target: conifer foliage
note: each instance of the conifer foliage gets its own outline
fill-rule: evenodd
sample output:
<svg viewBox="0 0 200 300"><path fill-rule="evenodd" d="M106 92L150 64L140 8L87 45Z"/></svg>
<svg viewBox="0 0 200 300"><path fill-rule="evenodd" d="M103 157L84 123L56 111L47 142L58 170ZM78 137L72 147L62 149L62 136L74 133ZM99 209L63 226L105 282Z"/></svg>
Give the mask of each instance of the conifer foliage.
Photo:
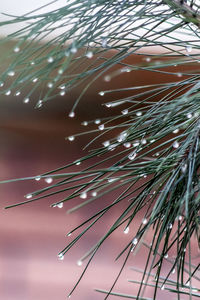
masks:
<svg viewBox="0 0 200 300"><path fill-rule="evenodd" d="M2 43L15 42L9 54L8 61L0 77L0 93L7 95L28 92L23 99L24 103L31 101L35 90L40 90L40 97L35 107L40 108L57 96L62 96L80 85L85 86L69 113L69 117L76 117L76 107L82 104L81 99L91 85L102 76L107 82L119 74L128 73L131 78L135 70L148 71L150 77L156 73L169 75L169 82L126 87L120 89L97 91L100 96L116 93L120 94L116 99L104 104L111 112L111 116L101 119L85 121L83 125L91 124L96 127L90 131L96 133L96 137L89 143L90 149L87 155L74 162L44 174L19 180L39 180L43 178L49 181L49 186L26 195L25 201L11 205L7 208L29 203L56 194L61 194L62 201L52 204L53 208L67 206L67 202L79 197L82 201L68 212L75 211L99 199L103 199L108 193L113 195L113 202L109 204L105 201L105 206L69 233L80 232L58 255L60 259L100 220L121 202L125 203L124 209L106 233L85 255L82 259L87 261L86 266L80 278L68 296L72 294L102 244L120 227L130 235L129 243L119 254L123 259L121 270L109 291L99 290L107 298L111 295L132 299L150 299L145 297L145 290L149 285L154 287L153 299L157 299L158 288L175 294L178 300L185 296L192 300L200 297L198 286L200 278L199 270L200 266L192 264L193 250L200 247L200 192L200 171L200 74L198 64L200 60L200 1L162 0L164 1L146 0L70 0L64 6L59 7L59 1L54 1L48 5L49 9L48 14L41 8L21 16L7 16L9 21L1 22L0 26L22 23L23 27L0 41ZM140 249L141 245L147 248L149 252L143 269L141 282L131 282L138 285L138 293L133 296L114 292L114 287L132 252ZM131 236L130 227L141 212L143 216L135 235ZM75 172L70 172L69 168L87 160L90 166ZM105 135L105 141L97 148L92 148L93 141ZM133 54L141 57L141 61L135 64L126 63ZM171 264L167 275L163 278L162 267L166 260ZM150 245L145 242L145 235L150 229L153 233L153 239ZM173 260L167 255L172 248L177 253ZM123 107L116 115L112 115L112 107ZM66 137L72 142L80 133ZM58 3L59 8L51 10L51 6L54 2ZM128 96L120 98L121 91L128 91ZM70 191L70 195L65 198L65 191Z"/></svg>

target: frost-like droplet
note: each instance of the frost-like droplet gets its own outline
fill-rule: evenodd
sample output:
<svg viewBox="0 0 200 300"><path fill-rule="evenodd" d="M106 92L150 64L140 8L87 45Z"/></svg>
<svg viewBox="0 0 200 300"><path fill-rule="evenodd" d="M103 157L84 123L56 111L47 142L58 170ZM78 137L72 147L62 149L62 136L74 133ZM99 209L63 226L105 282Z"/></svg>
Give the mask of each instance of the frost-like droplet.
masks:
<svg viewBox="0 0 200 300"><path fill-rule="evenodd" d="M61 95L59 96L63 96L67 93L63 90L62 91L61 90L59 94Z"/></svg>
<svg viewBox="0 0 200 300"><path fill-rule="evenodd" d="M31 81L34 83L36 83L38 80L38 78L35 78Z"/></svg>
<svg viewBox="0 0 200 300"><path fill-rule="evenodd" d="M41 176L39 175L35 177L35 180L38 181L41 179Z"/></svg>
<svg viewBox="0 0 200 300"><path fill-rule="evenodd" d="M58 259L62 261L63 259L64 261L64 256L61 252L59 255L58 253Z"/></svg>
<svg viewBox="0 0 200 300"><path fill-rule="evenodd" d="M71 118L73 118L75 115L74 111L71 111L68 116Z"/></svg>
<svg viewBox="0 0 200 300"><path fill-rule="evenodd" d="M93 57L93 52L92 51L88 51L86 54L86 57L90 59Z"/></svg>
<svg viewBox="0 0 200 300"><path fill-rule="evenodd" d="M26 104L31 100L27 97L28 98L26 98L22 101Z"/></svg>
<svg viewBox="0 0 200 300"><path fill-rule="evenodd" d="M147 140L145 139L141 139L141 144L143 144L143 145L147 143Z"/></svg>
<svg viewBox="0 0 200 300"><path fill-rule="evenodd" d="M104 124L102 124L98 126L99 130L104 130Z"/></svg>
<svg viewBox="0 0 200 300"><path fill-rule="evenodd" d="M147 218L145 218L142 220L142 224L146 225L148 221Z"/></svg>
<svg viewBox="0 0 200 300"><path fill-rule="evenodd" d="M187 164L184 164L181 168L182 173L185 173L187 169Z"/></svg>
<svg viewBox="0 0 200 300"><path fill-rule="evenodd" d="M164 290L165 288L165 286L163 284L161 287L161 290Z"/></svg>
<svg viewBox="0 0 200 300"><path fill-rule="evenodd" d="M104 96L105 94L105 92L104 91L100 91L99 94L100 96Z"/></svg>
<svg viewBox="0 0 200 300"><path fill-rule="evenodd" d="M109 75L105 75L104 77L104 81L107 82L109 82L111 80L111 76Z"/></svg>
<svg viewBox="0 0 200 300"><path fill-rule="evenodd" d="M108 147L110 145L110 141L106 141L102 143L104 147Z"/></svg>
<svg viewBox="0 0 200 300"><path fill-rule="evenodd" d="M174 141L172 145L174 149L175 147L175 149L180 147L178 146L180 145L178 141Z"/></svg>
<svg viewBox="0 0 200 300"><path fill-rule="evenodd" d="M54 59L51 55L50 58L49 56L47 60L48 62L49 63L55 62L54 61Z"/></svg>
<svg viewBox="0 0 200 300"><path fill-rule="evenodd" d="M57 204L58 209L59 208L63 208L63 202L61 202Z"/></svg>
<svg viewBox="0 0 200 300"><path fill-rule="evenodd" d="M129 227L126 227L124 231L124 234L128 234L129 232Z"/></svg>
<svg viewBox="0 0 200 300"><path fill-rule="evenodd" d="M82 266L83 262L80 260L78 260L77 263L78 266Z"/></svg>
<svg viewBox="0 0 200 300"><path fill-rule="evenodd" d="M137 245L138 241L137 237L136 239L135 237L132 242L133 245Z"/></svg>
<svg viewBox="0 0 200 300"><path fill-rule="evenodd" d="M80 194L80 198L85 199L87 198L87 194L88 193L84 192Z"/></svg>
<svg viewBox="0 0 200 300"><path fill-rule="evenodd" d="M9 90L5 92L5 95L8 96L11 94L11 90Z"/></svg>
<svg viewBox="0 0 200 300"><path fill-rule="evenodd" d="M186 49L187 53L191 53L192 51L192 46L188 45L187 47L186 45Z"/></svg>
<svg viewBox="0 0 200 300"><path fill-rule="evenodd" d="M193 118L192 117L192 113L187 113L186 117L189 119Z"/></svg>
<svg viewBox="0 0 200 300"><path fill-rule="evenodd" d="M125 109L121 111L122 115L127 115L128 113L128 109Z"/></svg>
<svg viewBox="0 0 200 300"><path fill-rule="evenodd" d="M142 112L140 111L138 112L136 112L136 116L141 116L142 114Z"/></svg>
<svg viewBox="0 0 200 300"><path fill-rule="evenodd" d="M15 53L19 52L20 50L21 49L17 46L15 46L13 50Z"/></svg>
<svg viewBox="0 0 200 300"><path fill-rule="evenodd" d="M177 129L173 130L174 135L175 134L179 132L179 131L178 127Z"/></svg>
<svg viewBox="0 0 200 300"><path fill-rule="evenodd" d="M134 151L132 152L128 155L128 159L130 160L134 160L136 156L136 152Z"/></svg>
<svg viewBox="0 0 200 300"><path fill-rule="evenodd" d="M18 96L22 93L20 91L16 91L15 96Z"/></svg>
<svg viewBox="0 0 200 300"><path fill-rule="evenodd" d="M52 82L48 82L47 85L48 88L52 88L53 87L53 83Z"/></svg>
<svg viewBox="0 0 200 300"><path fill-rule="evenodd" d="M96 124L100 124L101 122L101 120L99 119L97 119L93 122Z"/></svg>
<svg viewBox="0 0 200 300"><path fill-rule="evenodd" d="M28 194L24 197L27 199L31 199L32 198L32 194Z"/></svg>
<svg viewBox="0 0 200 300"><path fill-rule="evenodd" d="M92 194L93 197L96 197L97 196L97 192L95 191L93 191Z"/></svg>
<svg viewBox="0 0 200 300"><path fill-rule="evenodd" d="M130 148L131 147L131 143L129 142L127 142L122 145L126 148Z"/></svg>
<svg viewBox="0 0 200 300"><path fill-rule="evenodd" d="M88 122L87 121L83 121L82 124L83 126L87 126L88 124Z"/></svg>
<svg viewBox="0 0 200 300"><path fill-rule="evenodd" d="M53 181L54 180L50 177L44 179L46 183L51 184Z"/></svg>
<svg viewBox="0 0 200 300"><path fill-rule="evenodd" d="M74 141L75 137L73 136L69 136L68 139L70 141Z"/></svg>
<svg viewBox="0 0 200 300"><path fill-rule="evenodd" d="M12 70L11 70L6 74L11 77L15 75L15 72Z"/></svg>

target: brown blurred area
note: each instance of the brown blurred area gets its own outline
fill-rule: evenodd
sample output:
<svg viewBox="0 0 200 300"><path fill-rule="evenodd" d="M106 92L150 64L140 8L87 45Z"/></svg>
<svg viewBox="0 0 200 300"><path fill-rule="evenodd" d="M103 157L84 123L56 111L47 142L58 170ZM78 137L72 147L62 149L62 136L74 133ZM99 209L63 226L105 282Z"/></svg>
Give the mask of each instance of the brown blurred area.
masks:
<svg viewBox="0 0 200 300"><path fill-rule="evenodd" d="M119 214L120 207L114 208L112 214L108 215L83 238L65 257L64 261L59 261L57 255L74 237L65 237L68 232L87 218L95 211L113 200L114 194L107 197L72 214L67 214L66 211L77 203L69 202L61 209L49 207L51 203L61 200L63 196L59 195L38 201L30 204L7 210L2 210L5 206L24 200L24 195L48 184L42 180L38 182L32 180L13 183L2 184L0 191L1 206L0 215L0 300L60 300L65 299L80 275L86 263L85 261L82 266L78 266L76 262L105 232ZM108 84L99 78L81 101L76 111L76 116L72 119L68 118L68 114L73 103L82 88L70 91L65 97L60 97L51 101L38 110L34 109L34 105L40 94L35 92L34 98L27 105L22 102L23 97L1 96L0 107L0 180L30 176L34 176L72 162L87 152L82 150L85 144L91 140L91 135L84 135L72 142L65 141L64 137L87 129L79 124L83 121L98 118L105 115L114 114L117 110L110 111L101 104L110 100L110 96L100 97L97 93L103 89L124 87L162 82L162 75L138 71L127 74L122 74ZM137 226L137 222L142 222L139 215L130 228L129 235L124 235L121 228L110 238L100 250L71 299L80 300L104 299L103 295L95 292L93 288L109 289L119 271L123 259L113 262L117 255L134 235L134 231ZM136 294L137 286L132 283L128 283L127 279L140 279L141 275L137 274L130 269L131 265L143 269L144 257L148 250L142 247L140 252L131 256L114 291L130 294ZM157 299L168 299L168 295L164 291L160 291ZM163 81L171 81L170 76L163 76ZM132 62L138 61L139 57L131 57ZM151 233L145 238L151 242ZM154 292L150 289L148 294L150 298ZM118 99L122 94L113 93ZM111 295L109 299L119 299Z"/></svg>

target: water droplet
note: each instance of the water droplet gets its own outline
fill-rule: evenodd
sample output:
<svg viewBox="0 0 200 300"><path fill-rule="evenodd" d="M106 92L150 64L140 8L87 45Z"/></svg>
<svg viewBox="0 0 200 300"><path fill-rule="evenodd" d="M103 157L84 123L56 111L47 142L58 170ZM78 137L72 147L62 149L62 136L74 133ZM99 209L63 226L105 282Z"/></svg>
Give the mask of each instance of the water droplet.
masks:
<svg viewBox="0 0 200 300"><path fill-rule="evenodd" d="M186 117L189 119L193 118L192 117L192 113L187 113Z"/></svg>
<svg viewBox="0 0 200 300"><path fill-rule="evenodd" d="M75 137L73 136L69 136L68 139L70 141L74 141Z"/></svg>
<svg viewBox="0 0 200 300"><path fill-rule="evenodd" d="M0 87L3 87L4 86L4 82L2 81L0 81Z"/></svg>
<svg viewBox="0 0 200 300"><path fill-rule="evenodd" d="M78 266L82 266L83 262L80 260L78 260L77 263Z"/></svg>
<svg viewBox="0 0 200 300"><path fill-rule="evenodd" d="M76 52L77 54L77 48L74 46L72 46L71 51L70 49L71 53L75 54Z"/></svg>
<svg viewBox="0 0 200 300"><path fill-rule="evenodd" d="M131 72L131 68L127 67L124 67L123 69L122 67L120 71L123 73L126 72L128 73Z"/></svg>
<svg viewBox="0 0 200 300"><path fill-rule="evenodd" d="M131 143L129 142L127 142L122 145L126 148L130 148L131 147Z"/></svg>
<svg viewBox="0 0 200 300"><path fill-rule="evenodd" d="M177 77L182 77L182 73L178 72L177 75Z"/></svg>
<svg viewBox="0 0 200 300"><path fill-rule="evenodd" d="M136 156L136 152L134 151L132 152L128 155L128 159L130 160L134 160Z"/></svg>
<svg viewBox="0 0 200 300"><path fill-rule="evenodd" d="M58 87L58 88L62 90L65 89L66 86L63 84Z"/></svg>
<svg viewBox="0 0 200 300"><path fill-rule="evenodd" d="M62 75L64 71L61 67L59 70L58 68L58 74L61 75Z"/></svg>
<svg viewBox="0 0 200 300"><path fill-rule="evenodd" d="M129 232L129 227L126 227L124 231L124 234L128 234Z"/></svg>
<svg viewBox="0 0 200 300"><path fill-rule="evenodd" d="M112 105L111 103L106 103L105 106L109 108L113 106Z"/></svg>
<svg viewBox="0 0 200 300"><path fill-rule="evenodd" d="M61 90L59 94L61 95L59 96L63 96L67 93L63 90L62 91Z"/></svg>
<svg viewBox="0 0 200 300"><path fill-rule="evenodd" d="M186 45L186 49L187 53L191 53L192 51L192 46L188 45L187 47Z"/></svg>
<svg viewBox="0 0 200 300"><path fill-rule="evenodd" d="M15 75L15 72L12 70L11 70L6 74L11 77Z"/></svg>
<svg viewBox="0 0 200 300"><path fill-rule="evenodd" d="M117 138L118 143L119 142L123 142L126 138L128 134L127 133L125 130L124 132L122 132Z"/></svg>
<svg viewBox="0 0 200 300"><path fill-rule="evenodd" d="M152 58L148 57L144 59L147 61L145 62L150 62L152 60L150 59Z"/></svg>
<svg viewBox="0 0 200 300"><path fill-rule="evenodd" d="M97 192L95 191L93 191L92 194L93 197L96 197L97 196Z"/></svg>
<svg viewBox="0 0 200 300"><path fill-rule="evenodd" d="M71 118L73 118L75 116L75 112L73 111L71 111L68 116Z"/></svg>
<svg viewBox="0 0 200 300"><path fill-rule="evenodd" d="M61 202L57 204L58 209L59 208L63 208L63 202Z"/></svg>
<svg viewBox="0 0 200 300"><path fill-rule="evenodd" d="M106 180L110 183L111 183L117 180L119 178L109 178Z"/></svg>
<svg viewBox="0 0 200 300"><path fill-rule="evenodd" d="M129 109L125 109L121 111L122 115L127 115L129 111L127 110Z"/></svg>
<svg viewBox="0 0 200 300"><path fill-rule="evenodd" d="M35 78L31 81L34 83L38 81L38 78Z"/></svg>
<svg viewBox="0 0 200 300"><path fill-rule="evenodd" d="M24 197L27 199L31 199L32 198L32 194L28 194Z"/></svg>
<svg viewBox="0 0 200 300"><path fill-rule="evenodd" d="M182 220L182 216L178 216L178 220L181 221Z"/></svg>
<svg viewBox="0 0 200 300"><path fill-rule="evenodd" d="M53 181L54 180L50 177L44 179L46 183L51 184Z"/></svg>
<svg viewBox="0 0 200 300"><path fill-rule="evenodd" d="M143 144L143 145L147 143L147 140L145 139L141 139L141 144Z"/></svg>
<svg viewBox="0 0 200 300"><path fill-rule="evenodd" d="M133 143L133 147L135 147L139 146L140 142L139 144L139 141L135 141L137 142Z"/></svg>
<svg viewBox="0 0 200 300"><path fill-rule="evenodd" d="M87 194L88 193L84 192L80 194L80 198L82 199L86 199L87 198Z"/></svg>
<svg viewBox="0 0 200 300"><path fill-rule="evenodd" d="M18 96L22 93L20 91L16 91L15 96Z"/></svg>
<svg viewBox="0 0 200 300"><path fill-rule="evenodd" d="M165 288L165 286L163 284L161 287L161 290L164 290Z"/></svg>
<svg viewBox="0 0 200 300"><path fill-rule="evenodd" d="M103 48L106 48L107 46L107 37L103 37L102 40L101 44Z"/></svg>
<svg viewBox="0 0 200 300"><path fill-rule="evenodd" d="M58 259L62 261L63 259L64 261L64 256L61 252L59 255L58 253Z"/></svg>
<svg viewBox="0 0 200 300"><path fill-rule="evenodd" d="M100 91L99 94L100 96L104 96L105 94L105 92L104 91Z"/></svg>
<svg viewBox="0 0 200 300"><path fill-rule="evenodd" d="M36 176L35 179L36 181L40 181L41 177L40 175Z"/></svg>
<svg viewBox="0 0 200 300"><path fill-rule="evenodd" d="M137 237L136 239L135 237L132 242L133 245L137 245L138 241Z"/></svg>
<svg viewBox="0 0 200 300"><path fill-rule="evenodd" d="M100 124L101 122L101 120L99 119L97 119L93 122L96 124Z"/></svg>
<svg viewBox="0 0 200 300"><path fill-rule="evenodd" d="M9 90L5 92L5 95L8 96L11 94L11 90Z"/></svg>
<svg viewBox="0 0 200 300"><path fill-rule="evenodd" d="M142 112L138 111L140 112L136 112L136 116L141 116L142 114Z"/></svg>
<svg viewBox="0 0 200 300"><path fill-rule="evenodd" d="M38 109L39 108L42 107L43 103L42 100L39 100L36 105Z"/></svg>
<svg viewBox="0 0 200 300"><path fill-rule="evenodd" d="M25 98L23 101L25 103L27 103L31 100L29 98Z"/></svg>
<svg viewBox="0 0 200 300"><path fill-rule="evenodd" d="M69 237L73 234L70 232L66 235Z"/></svg>
<svg viewBox="0 0 200 300"><path fill-rule="evenodd" d="M111 76L110 75L106 75L105 77L104 75L104 80L105 82L109 82L111 80Z"/></svg>
<svg viewBox="0 0 200 300"><path fill-rule="evenodd" d="M174 135L175 134L179 132L179 129L174 129L176 130L173 130Z"/></svg>
<svg viewBox="0 0 200 300"><path fill-rule="evenodd" d="M102 124L98 126L99 130L104 130L104 124Z"/></svg>
<svg viewBox="0 0 200 300"><path fill-rule="evenodd" d="M76 161L75 163L77 166L81 164L81 161Z"/></svg>
<svg viewBox="0 0 200 300"><path fill-rule="evenodd" d="M49 63L55 62L54 61L54 59L51 55L50 58L49 56L47 60L48 62Z"/></svg>
<svg viewBox="0 0 200 300"><path fill-rule="evenodd" d="M21 49L17 46L15 46L13 50L15 53L19 52L20 50Z"/></svg>
<svg viewBox="0 0 200 300"><path fill-rule="evenodd" d="M178 141L174 141L172 145L174 149L175 147L175 149L180 147L178 146L180 145Z"/></svg>
<svg viewBox="0 0 200 300"><path fill-rule="evenodd" d="M86 54L86 57L90 59L93 57L93 52L92 51L88 51Z"/></svg>
<svg viewBox="0 0 200 300"><path fill-rule="evenodd" d="M34 65L35 65L35 62L33 61L29 64Z"/></svg>
<svg viewBox="0 0 200 300"><path fill-rule="evenodd" d="M145 218L142 220L142 224L146 225L148 221L147 218Z"/></svg>
<svg viewBox="0 0 200 300"><path fill-rule="evenodd" d="M108 150L112 151L116 149L115 148L119 145L117 143L113 143L115 144L110 144L112 145L108 146Z"/></svg>
<svg viewBox="0 0 200 300"><path fill-rule="evenodd" d="M54 87L53 86L53 84L54 83L51 82L47 83L47 87L50 88Z"/></svg>
<svg viewBox="0 0 200 300"><path fill-rule="evenodd" d="M84 126L87 126L89 124L87 123L89 122L86 121L82 122L83 127Z"/></svg>
<svg viewBox="0 0 200 300"><path fill-rule="evenodd" d="M110 145L110 141L106 141L102 143L104 147L108 147Z"/></svg>
<svg viewBox="0 0 200 300"><path fill-rule="evenodd" d="M184 164L181 168L182 173L185 173L187 169L187 164Z"/></svg>
<svg viewBox="0 0 200 300"><path fill-rule="evenodd" d="M165 258L167 259L168 258L168 254L165 254L164 257Z"/></svg>
<svg viewBox="0 0 200 300"><path fill-rule="evenodd" d="M176 272L175 267L172 271L172 275L173 274Z"/></svg>
<svg viewBox="0 0 200 300"><path fill-rule="evenodd" d="M171 222L168 226L169 229L172 229L173 226Z"/></svg>

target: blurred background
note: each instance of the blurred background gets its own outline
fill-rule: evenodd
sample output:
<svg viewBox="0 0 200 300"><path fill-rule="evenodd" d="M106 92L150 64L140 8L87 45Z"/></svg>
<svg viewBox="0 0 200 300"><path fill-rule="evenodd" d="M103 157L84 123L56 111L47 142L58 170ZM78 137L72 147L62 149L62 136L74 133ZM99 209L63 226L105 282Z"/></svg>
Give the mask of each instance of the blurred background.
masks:
<svg viewBox="0 0 200 300"><path fill-rule="evenodd" d="M79 277L85 265L78 266L77 261L106 231L123 208L123 204L114 209L112 215L108 215L92 230L66 255L63 261L58 261L57 254L73 239L73 235L67 238L67 233L107 203L111 203L116 195L110 194L106 197L72 214L66 214L67 210L75 205L74 201L65 204L63 208L51 208L50 204L63 199L60 195L8 210L3 210L4 206L25 200L24 195L37 189L49 185L44 181L31 180L14 183L1 184L0 194L0 300L58 300L65 299ZM82 148L91 140L91 135L84 135L72 142L66 141L65 137L88 129L81 125L81 122L116 113L118 108L110 110L101 104L113 99L106 97L99 97L98 92L104 89L169 81L174 80L167 75L163 76L145 72L137 71L130 74L121 74L110 82L105 82L102 78L95 82L81 101L76 111L76 117L72 119L67 116L82 87L73 90L63 97L56 98L38 110L34 109L34 104L38 101L40 91L36 91L32 101L24 104L22 95L17 97L13 95L0 97L0 180L10 179L38 175L72 162L88 152ZM112 235L99 252L71 298L77 300L85 300L104 299L103 295L95 292L93 288L109 289L118 273L123 260L114 261L117 255L134 235L135 228L141 223L142 216L139 215L130 228L129 234L125 235L122 228ZM143 269L147 248L142 246L139 252L132 254L123 273L114 291L130 294L136 294L137 286L126 281L130 279L141 279L141 274L134 272L131 267ZM20 0L20 4L10 0L0 4L2 12L18 15L41 4L41 1L35 1L32 8L29 2ZM168 299L169 295L164 291L159 291L157 299ZM129 63L136 63L142 59L137 56L133 56L129 59ZM150 232L145 238L146 242L150 244L152 236ZM4 27L0 33L2 36L10 30ZM153 294L153 290L149 289L147 294L150 298ZM166 273L169 266L166 261ZM112 295L109 299L118 299ZM120 96L116 94L112 95L116 98ZM93 124L93 129L98 126ZM77 166L76 170L81 167Z"/></svg>

